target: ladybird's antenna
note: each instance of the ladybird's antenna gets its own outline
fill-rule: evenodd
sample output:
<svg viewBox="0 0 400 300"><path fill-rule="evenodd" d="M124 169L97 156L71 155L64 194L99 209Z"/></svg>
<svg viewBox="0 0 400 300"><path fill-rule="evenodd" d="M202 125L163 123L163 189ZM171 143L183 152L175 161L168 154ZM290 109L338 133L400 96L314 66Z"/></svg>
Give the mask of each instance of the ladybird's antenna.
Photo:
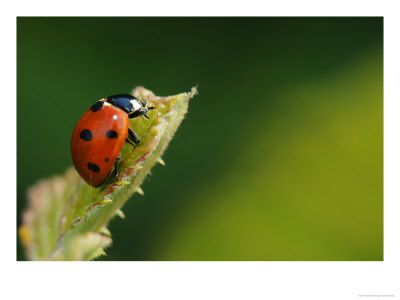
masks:
<svg viewBox="0 0 400 300"><path fill-rule="evenodd" d="M147 102L146 98L142 97L142 99L140 101L143 107L146 107L147 103Z"/></svg>

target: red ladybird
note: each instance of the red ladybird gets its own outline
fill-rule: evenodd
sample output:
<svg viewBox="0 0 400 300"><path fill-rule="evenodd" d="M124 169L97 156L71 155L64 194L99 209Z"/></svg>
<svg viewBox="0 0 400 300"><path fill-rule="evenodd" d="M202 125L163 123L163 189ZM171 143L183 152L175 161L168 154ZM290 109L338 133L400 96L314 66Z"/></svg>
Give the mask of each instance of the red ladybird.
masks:
<svg viewBox="0 0 400 300"><path fill-rule="evenodd" d="M140 116L149 117L145 114L155 107L146 107L146 101L142 101L131 95L127 94L121 94L108 97L100 100L93 104L83 115L77 124L72 134L71 145L72 160L77 171L84 180L90 185L94 187L98 187L104 183L114 165L114 174L116 179L118 174L117 165L120 158L120 153L122 146L125 141L137 144L141 142L138 136L129 127L129 118L134 118Z"/></svg>

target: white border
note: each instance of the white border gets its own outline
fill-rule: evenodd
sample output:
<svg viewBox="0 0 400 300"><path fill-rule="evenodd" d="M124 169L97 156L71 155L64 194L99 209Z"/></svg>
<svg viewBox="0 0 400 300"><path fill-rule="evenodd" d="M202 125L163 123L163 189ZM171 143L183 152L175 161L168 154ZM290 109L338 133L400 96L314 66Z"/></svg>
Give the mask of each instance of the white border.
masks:
<svg viewBox="0 0 400 300"><path fill-rule="evenodd" d="M283 1L273 4L262 1L196 1L191 4L187 1L75 1L48 1L18 1L2 4L1 29L2 44L1 49L2 116L1 120L2 136L2 159L1 186L3 193L1 201L0 286L0 299L189 299L364 299L358 294L395 295L389 299L400 298L399 281L399 184L400 156L399 137L399 58L400 51L398 33L399 24L395 1L314 1ZM163 15L214 16L234 15L241 16L384 16L385 36L385 87L385 172L385 262L170 262L56 263L15 262L16 256L15 218L16 204L15 166L16 156L15 102L16 78L15 62L16 58L16 18L21 15L96 16L146 15L153 16Z"/></svg>

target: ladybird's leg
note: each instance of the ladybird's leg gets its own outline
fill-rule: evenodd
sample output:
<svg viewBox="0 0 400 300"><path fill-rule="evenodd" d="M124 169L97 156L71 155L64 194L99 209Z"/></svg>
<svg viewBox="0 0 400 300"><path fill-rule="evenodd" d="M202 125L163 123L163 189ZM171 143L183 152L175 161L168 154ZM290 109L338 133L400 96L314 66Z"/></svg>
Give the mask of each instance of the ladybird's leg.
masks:
<svg viewBox="0 0 400 300"><path fill-rule="evenodd" d="M129 118L133 118L144 115L148 112L148 109L147 108L143 108L129 115Z"/></svg>
<svg viewBox="0 0 400 300"><path fill-rule="evenodd" d="M121 155L121 153L119 153L116 160L114 164L114 176L116 180L117 182L118 180L117 176L118 174L118 163L120 159Z"/></svg>
<svg viewBox="0 0 400 300"><path fill-rule="evenodd" d="M141 98L143 99L138 100L141 102L143 107L146 107L147 105L147 99L143 97Z"/></svg>
<svg viewBox="0 0 400 300"><path fill-rule="evenodd" d="M135 144L128 138L127 137L125 141L129 143L130 145L135 146Z"/></svg>
<svg viewBox="0 0 400 300"><path fill-rule="evenodd" d="M136 144L140 143L140 139L132 129L128 128L128 137Z"/></svg>

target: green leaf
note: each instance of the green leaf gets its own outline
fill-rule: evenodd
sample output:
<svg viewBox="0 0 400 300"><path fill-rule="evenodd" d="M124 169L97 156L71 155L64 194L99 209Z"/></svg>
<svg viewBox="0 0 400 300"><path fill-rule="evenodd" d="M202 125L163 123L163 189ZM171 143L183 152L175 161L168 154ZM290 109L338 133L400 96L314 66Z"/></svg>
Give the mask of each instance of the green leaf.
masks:
<svg viewBox="0 0 400 300"><path fill-rule="evenodd" d="M157 97L150 91L142 87L137 87L132 94L140 99L144 99L157 108L148 113L150 119L136 118L130 121L130 126L141 139L141 143L134 147L128 144L123 146L121 161L118 166L119 173L117 182L112 175L107 180L100 188L93 188L84 182L73 168L68 169L64 175L42 180L28 190L28 206L23 215L23 223L19 229L19 234L29 260L89 260L104 254L104 249L111 244L111 235L107 228L108 222L116 215L124 217L121 208L134 192L144 195L140 186L152 167L158 162L165 165L161 157L185 115L188 107L188 102L197 92L196 88L192 88L191 92L167 97Z"/></svg>

